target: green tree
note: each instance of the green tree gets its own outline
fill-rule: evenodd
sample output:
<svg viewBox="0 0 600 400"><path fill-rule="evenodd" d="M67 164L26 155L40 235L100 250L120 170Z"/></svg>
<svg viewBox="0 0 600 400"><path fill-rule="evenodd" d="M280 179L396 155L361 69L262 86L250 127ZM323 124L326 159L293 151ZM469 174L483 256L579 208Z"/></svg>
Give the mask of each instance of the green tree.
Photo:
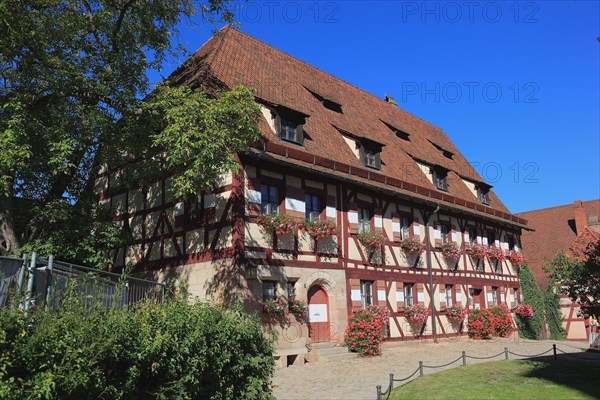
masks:
<svg viewBox="0 0 600 400"><path fill-rule="evenodd" d="M529 304L533 309L534 313L533 317L526 319L516 318L517 327L520 335L526 338L531 339L539 340L544 326L544 315L545 311L544 302L544 295L537 283L532 273L525 262L523 266L520 268L519 277L523 297L522 302L525 304Z"/></svg>
<svg viewBox="0 0 600 400"><path fill-rule="evenodd" d="M6 0L0 3L0 156L0 255L17 252L23 245L45 245L44 251L97 264L103 257L100 249L110 248L123 239L96 207L93 191L94 176L102 165L121 165L132 157L139 163L128 169L120 184L137 184L164 161L168 166L180 168L183 176L176 181L179 194L214 184L220 168L230 169L235 165L231 153L242 148L257 137L253 122L259 113L249 89L240 88L229 94L207 96L193 90L164 87L157 91L142 105L136 103L148 94L150 86L146 72L150 69L159 70L166 59L181 57L185 51L179 40L178 24L197 14L204 23L233 22L233 0L146 0L87 0L77 1L37 0L30 1ZM165 115L170 123L163 132L158 129ZM198 112L195 106L200 106L207 111ZM163 153L166 158L152 156Z"/></svg>
<svg viewBox="0 0 600 400"><path fill-rule="evenodd" d="M579 303L581 310L581 314L586 317L591 316L600 320L600 240L589 244L581 260L575 260L570 258L563 254L558 254L549 264L547 270L553 279L561 283L561 289L562 293L567 294L572 301Z"/></svg>

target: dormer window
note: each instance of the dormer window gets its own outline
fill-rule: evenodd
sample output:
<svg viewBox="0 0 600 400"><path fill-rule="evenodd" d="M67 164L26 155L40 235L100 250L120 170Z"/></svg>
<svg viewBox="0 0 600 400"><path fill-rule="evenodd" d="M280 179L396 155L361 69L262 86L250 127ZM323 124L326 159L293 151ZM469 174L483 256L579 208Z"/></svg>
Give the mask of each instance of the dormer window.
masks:
<svg viewBox="0 0 600 400"><path fill-rule="evenodd" d="M433 142L430 141L430 142L435 148L441 152L443 156L449 159L453 159L454 153L450 152L450 151L443 148L437 144Z"/></svg>
<svg viewBox="0 0 600 400"><path fill-rule="evenodd" d="M490 204L490 199L489 192L490 188L489 186L484 184L480 184L477 188L477 191L479 199L483 204L488 205Z"/></svg>
<svg viewBox="0 0 600 400"><path fill-rule="evenodd" d="M376 169L381 169L381 160L380 155L381 151L381 147L370 143L361 143L360 152L362 161L365 166Z"/></svg>
<svg viewBox="0 0 600 400"><path fill-rule="evenodd" d="M433 171L433 180L435 185L437 189L444 191L448 191L447 179L447 175L448 171L445 169L439 167L435 167Z"/></svg>
<svg viewBox="0 0 600 400"><path fill-rule="evenodd" d="M410 141L410 134L407 133L383 121L380 122L382 122L393 132L394 132L397 137L401 139L406 141Z"/></svg>
<svg viewBox="0 0 600 400"><path fill-rule="evenodd" d="M271 109L275 131L281 140L299 145L303 145L304 137L304 125L307 115L278 105L275 109Z"/></svg>
<svg viewBox="0 0 600 400"><path fill-rule="evenodd" d="M328 99L309 89L305 87L324 107L330 110L338 113L343 114L342 106L332 100Z"/></svg>

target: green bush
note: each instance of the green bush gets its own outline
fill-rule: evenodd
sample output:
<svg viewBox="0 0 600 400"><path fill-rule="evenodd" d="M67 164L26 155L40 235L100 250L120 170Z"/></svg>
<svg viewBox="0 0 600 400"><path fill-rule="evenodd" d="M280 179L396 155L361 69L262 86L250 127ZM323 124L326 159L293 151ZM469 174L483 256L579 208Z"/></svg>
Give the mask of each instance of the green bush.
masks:
<svg viewBox="0 0 600 400"><path fill-rule="evenodd" d="M259 321L242 310L241 306L228 310L200 303L190 304L180 298L161 304L146 303L122 310L80 306L77 302L56 312L34 311L29 318L23 317L19 309L0 309L0 399L175 399L262 399L271 397L270 381L273 370L272 343L264 338Z"/></svg>
<svg viewBox="0 0 600 400"><path fill-rule="evenodd" d="M522 302L529 305L533 308L534 314L532 318L521 318L518 314L515 319L519 333L519 335L524 338L538 340L541 338L541 334L544 324L545 305L544 302L544 294L538 286L532 273L525 262L519 272L520 283L523 297Z"/></svg>

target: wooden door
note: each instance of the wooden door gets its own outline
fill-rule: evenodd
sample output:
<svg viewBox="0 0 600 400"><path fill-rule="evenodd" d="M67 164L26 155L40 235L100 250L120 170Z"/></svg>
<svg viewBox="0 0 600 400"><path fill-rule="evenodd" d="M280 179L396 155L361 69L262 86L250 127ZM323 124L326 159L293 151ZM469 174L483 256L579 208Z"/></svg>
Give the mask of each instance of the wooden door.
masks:
<svg viewBox="0 0 600 400"><path fill-rule="evenodd" d="M309 323L310 325L310 336L313 342L325 342L330 340L330 326L328 306L328 297L326 292L321 286L312 286L308 292Z"/></svg>

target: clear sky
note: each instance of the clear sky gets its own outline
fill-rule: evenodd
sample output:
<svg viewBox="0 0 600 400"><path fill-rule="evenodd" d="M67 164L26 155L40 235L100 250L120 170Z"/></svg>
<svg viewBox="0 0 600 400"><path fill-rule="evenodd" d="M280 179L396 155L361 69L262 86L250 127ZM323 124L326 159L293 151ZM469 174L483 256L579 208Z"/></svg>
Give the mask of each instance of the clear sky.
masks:
<svg viewBox="0 0 600 400"><path fill-rule="evenodd" d="M600 41L600 9L598 1L449 1L308 1L272 1L240 3L237 9L242 31L381 98L386 94L395 98L401 108L443 129L454 143L513 213L571 203L576 199L585 200L600 198ZM210 37L210 26L202 25L193 29L182 26L184 44L192 53ZM167 76L179 63L173 60L161 72ZM155 82L160 77L154 73L151 77Z"/></svg>

